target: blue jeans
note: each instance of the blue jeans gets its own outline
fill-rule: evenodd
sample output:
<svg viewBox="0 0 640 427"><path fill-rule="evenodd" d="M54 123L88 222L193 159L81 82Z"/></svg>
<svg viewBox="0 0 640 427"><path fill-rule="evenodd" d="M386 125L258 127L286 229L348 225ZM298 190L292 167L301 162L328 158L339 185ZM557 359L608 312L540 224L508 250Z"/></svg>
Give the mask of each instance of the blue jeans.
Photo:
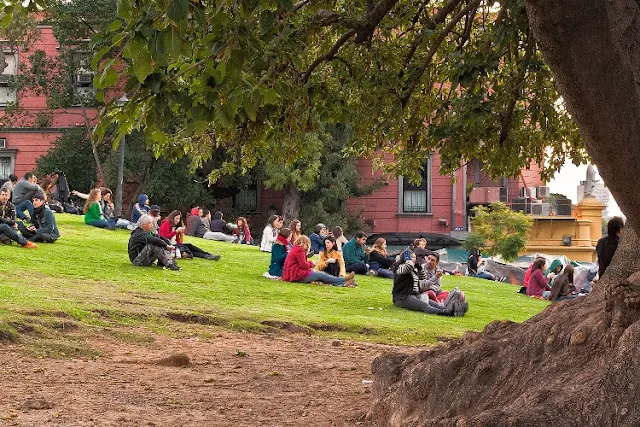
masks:
<svg viewBox="0 0 640 427"><path fill-rule="evenodd" d="M478 271L480 272L470 274L470 277L474 277L489 280L495 280L495 276L493 274L485 272L486 271Z"/></svg>
<svg viewBox="0 0 640 427"><path fill-rule="evenodd" d="M353 272L356 274L362 274L362 275L366 274L369 270L369 268L366 263L362 262L357 262L359 263L354 263L346 265L346 271L349 272Z"/></svg>
<svg viewBox="0 0 640 427"><path fill-rule="evenodd" d="M393 272L388 269L381 267L379 263L377 262L371 262L370 265L370 270L371 270L375 271L378 276L384 278L388 278L393 279L395 275L394 274Z"/></svg>
<svg viewBox="0 0 640 427"><path fill-rule="evenodd" d="M27 199L22 202L16 206L16 214L19 219L25 220L28 217L23 213L26 209L29 213L29 217L33 222L34 214L34 207L32 203L32 201Z"/></svg>
<svg viewBox="0 0 640 427"><path fill-rule="evenodd" d="M17 232L17 230L7 224L2 223L0 226L0 235L3 235L10 239L10 240L15 241L23 247L27 242L26 238Z"/></svg>
<svg viewBox="0 0 640 427"><path fill-rule="evenodd" d="M321 271L314 271L302 282L309 283L313 281L317 281L322 282L336 286L344 286L346 280L342 277L337 277L333 276Z"/></svg>
<svg viewBox="0 0 640 427"><path fill-rule="evenodd" d="M107 228L111 230L115 229L115 225L105 220L97 220L87 223L87 225L88 225L100 228Z"/></svg>

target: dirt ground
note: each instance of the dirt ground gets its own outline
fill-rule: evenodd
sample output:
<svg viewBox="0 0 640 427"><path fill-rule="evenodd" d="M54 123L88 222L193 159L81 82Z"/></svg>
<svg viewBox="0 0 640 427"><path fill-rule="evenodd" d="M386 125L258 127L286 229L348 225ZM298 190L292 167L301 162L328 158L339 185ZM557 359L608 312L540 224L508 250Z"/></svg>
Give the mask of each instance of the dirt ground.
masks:
<svg viewBox="0 0 640 427"><path fill-rule="evenodd" d="M192 338L178 339L155 335L153 345L136 345L101 336L90 339L89 345L100 352L100 357L88 359L50 359L25 356L24 349L15 344L0 344L0 425L33 426L359 426L371 402L371 361L379 354L392 348L388 346L347 342L299 334L269 335L224 332L210 339ZM396 350L412 352L418 350L392 347Z"/></svg>

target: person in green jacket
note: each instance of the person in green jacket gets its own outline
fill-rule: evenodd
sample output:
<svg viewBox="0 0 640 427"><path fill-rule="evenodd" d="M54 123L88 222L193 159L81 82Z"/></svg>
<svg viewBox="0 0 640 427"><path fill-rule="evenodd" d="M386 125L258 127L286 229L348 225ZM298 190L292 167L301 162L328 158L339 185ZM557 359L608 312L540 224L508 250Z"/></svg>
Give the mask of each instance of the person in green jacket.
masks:
<svg viewBox="0 0 640 427"><path fill-rule="evenodd" d="M84 217L84 222L88 225L101 228L107 228L111 230L115 230L115 224L108 222L104 216L100 202L101 198L102 198L100 189L94 187L90 192L83 209Z"/></svg>
<svg viewBox="0 0 640 427"><path fill-rule="evenodd" d="M544 273L545 277L549 280L549 285L552 285L555 278L563 269L564 267L562 263L559 259L555 259Z"/></svg>
<svg viewBox="0 0 640 427"><path fill-rule="evenodd" d="M277 237L272 246L271 257L271 262L268 273L268 278L279 279L282 275L283 268L288 252L288 246L291 239L292 230L288 228L281 228Z"/></svg>
<svg viewBox="0 0 640 427"><path fill-rule="evenodd" d="M366 235L363 231L358 231L353 239L348 242L342 247L342 251L346 269L347 272L353 272L357 274L368 274L370 269L368 262L369 262L369 254L372 250L366 247Z"/></svg>

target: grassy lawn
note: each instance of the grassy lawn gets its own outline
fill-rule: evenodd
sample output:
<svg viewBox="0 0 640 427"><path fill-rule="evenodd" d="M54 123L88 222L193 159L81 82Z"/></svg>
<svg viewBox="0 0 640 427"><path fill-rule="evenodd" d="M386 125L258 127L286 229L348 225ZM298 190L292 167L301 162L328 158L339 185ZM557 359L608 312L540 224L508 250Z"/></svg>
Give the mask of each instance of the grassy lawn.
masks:
<svg viewBox="0 0 640 427"><path fill-rule="evenodd" d="M198 324L197 333L206 334L218 327L250 331L267 331L282 327L337 337L395 344L431 344L441 337L456 337L468 330L478 331L494 319L506 319L521 322L540 312L548 303L516 294L516 286L470 278L446 276L444 280L445 290L458 285L466 294L471 307L464 318L439 317L395 308L391 301L392 281L375 277L357 277L359 287L351 289L273 281L260 276L268 267L270 257L256 248L192 238L188 241L223 257L219 262L196 259L192 261L179 260L182 272L165 271L157 267L141 268L130 265L126 250L129 232L125 230L108 231L86 226L81 217L64 214L56 216L62 236L54 245L40 244L35 251L0 244L0 339L17 339L21 332L45 329L59 330L69 326L115 330L121 325L140 326L160 332L171 333L176 325Z"/></svg>

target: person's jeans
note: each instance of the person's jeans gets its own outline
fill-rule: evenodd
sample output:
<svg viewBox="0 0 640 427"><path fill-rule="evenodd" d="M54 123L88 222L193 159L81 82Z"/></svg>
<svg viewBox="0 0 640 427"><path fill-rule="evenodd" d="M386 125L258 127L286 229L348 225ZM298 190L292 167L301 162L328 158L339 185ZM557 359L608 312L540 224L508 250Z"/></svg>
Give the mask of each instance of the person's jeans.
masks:
<svg viewBox="0 0 640 427"><path fill-rule="evenodd" d="M471 272L470 277L474 277L482 279L491 280L495 280L495 276L493 274L485 272L486 271L479 271L476 273L472 273Z"/></svg>
<svg viewBox="0 0 640 427"><path fill-rule="evenodd" d="M106 220L97 220L87 223L87 225L88 225L100 228L107 228L111 230L115 230L115 224L110 222Z"/></svg>
<svg viewBox="0 0 640 427"><path fill-rule="evenodd" d="M444 315L448 316L454 313L450 310L448 311L443 305L437 302L427 299L425 300L421 299L414 295L410 295L402 299L398 299L393 303L397 307L403 308L415 311L421 311L429 314Z"/></svg>
<svg viewBox="0 0 640 427"><path fill-rule="evenodd" d="M13 241L15 241L23 247L27 242L26 238L20 234L12 227L7 224L2 223L4 224L0 224L0 234L5 236Z"/></svg>
<svg viewBox="0 0 640 427"><path fill-rule="evenodd" d="M370 270L371 270L375 271L378 276L384 278L388 278L393 279L395 275L394 274L393 272L388 269L381 267L379 263L377 262L371 262L370 265Z"/></svg>
<svg viewBox="0 0 640 427"><path fill-rule="evenodd" d="M159 246L151 244L147 244L133 261L133 264L137 266L148 266L152 265L154 261L158 260L158 264L164 266L169 266L175 262L172 257L170 252Z"/></svg>
<svg viewBox="0 0 640 427"><path fill-rule="evenodd" d="M312 273L302 282L307 283L317 281L329 284L336 286L344 286L346 280L342 277L337 277L333 276L321 271L314 271L310 272Z"/></svg>
<svg viewBox="0 0 640 427"><path fill-rule="evenodd" d="M25 209L26 210L28 211L30 220L33 221L34 215L34 207L31 200L27 199L22 202L16 206L16 214L18 218L23 220L27 219L27 217L24 213Z"/></svg>
<svg viewBox="0 0 640 427"><path fill-rule="evenodd" d="M356 274L362 274L362 275L366 274L369 270L369 268L366 263L362 262L357 262L359 263L354 263L346 265L346 271L349 272L353 272Z"/></svg>
<svg viewBox="0 0 640 427"><path fill-rule="evenodd" d="M30 231L22 222L19 222L18 225L20 231L25 238L33 242L37 242L54 243L56 239L54 239L52 235L47 233L42 233L38 231L34 232Z"/></svg>

